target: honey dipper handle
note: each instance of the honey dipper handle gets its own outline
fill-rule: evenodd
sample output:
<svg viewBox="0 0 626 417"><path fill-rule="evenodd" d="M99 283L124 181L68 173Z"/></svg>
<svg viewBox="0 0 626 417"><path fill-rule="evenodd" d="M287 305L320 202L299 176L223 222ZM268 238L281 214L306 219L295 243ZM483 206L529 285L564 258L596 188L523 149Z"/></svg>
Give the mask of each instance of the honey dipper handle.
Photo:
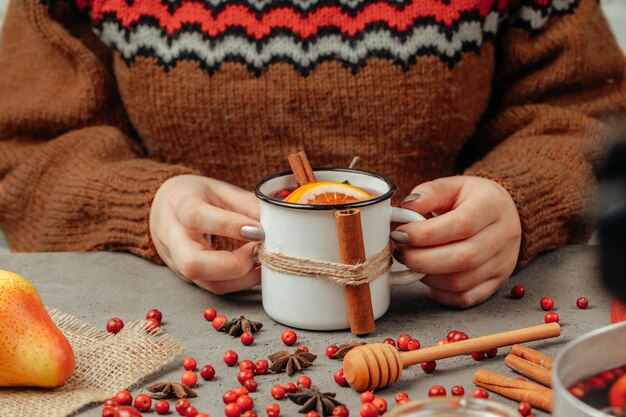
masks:
<svg viewBox="0 0 626 417"><path fill-rule="evenodd" d="M424 362L428 362L472 353L482 351L528 342L556 337L560 335L560 327L558 323L550 323L480 337L431 347L408 352L404 352L400 354L402 361L404 367Z"/></svg>

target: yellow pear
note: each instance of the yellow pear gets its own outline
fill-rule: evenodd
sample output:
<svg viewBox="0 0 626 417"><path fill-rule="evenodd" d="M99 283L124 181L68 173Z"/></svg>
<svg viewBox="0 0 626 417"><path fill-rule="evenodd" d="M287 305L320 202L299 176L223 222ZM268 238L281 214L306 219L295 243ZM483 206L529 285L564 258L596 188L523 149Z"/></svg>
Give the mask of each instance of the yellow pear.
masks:
<svg viewBox="0 0 626 417"><path fill-rule="evenodd" d="M51 388L61 386L73 373L75 366L74 353L67 339L52 321L35 287L26 279L14 273L0 270L0 386L31 386Z"/></svg>

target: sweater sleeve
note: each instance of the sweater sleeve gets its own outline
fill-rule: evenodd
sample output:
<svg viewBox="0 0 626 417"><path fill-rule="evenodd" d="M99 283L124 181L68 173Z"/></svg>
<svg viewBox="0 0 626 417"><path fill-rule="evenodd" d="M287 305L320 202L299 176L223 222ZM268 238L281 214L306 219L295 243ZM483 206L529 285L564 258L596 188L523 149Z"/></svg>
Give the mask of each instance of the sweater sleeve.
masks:
<svg viewBox="0 0 626 417"><path fill-rule="evenodd" d="M464 150L471 160L477 161L466 170L464 174L489 178L501 184L509 191L517 206L522 226L522 243L517 266L522 266L541 252L570 243L584 243L590 236L589 206L598 170L601 166L609 138L608 116L623 112L626 105L625 60L606 23L596 0L548 0L546 6L541 7L532 0L522 0L511 26L501 33L496 45L496 69L490 113ZM573 9L563 12L563 5L574 2Z"/></svg>
<svg viewBox="0 0 626 417"><path fill-rule="evenodd" d="M156 262L160 261L149 235L149 213L153 196L160 185L171 176L193 172L188 168L159 163L146 159L139 143L131 139L131 128L120 101L110 66L110 53L99 43L82 17L61 0L50 5L40 1L17 0L10 2L5 22L0 47L0 195L0 224L13 251L76 251L105 250L128 251Z"/></svg>

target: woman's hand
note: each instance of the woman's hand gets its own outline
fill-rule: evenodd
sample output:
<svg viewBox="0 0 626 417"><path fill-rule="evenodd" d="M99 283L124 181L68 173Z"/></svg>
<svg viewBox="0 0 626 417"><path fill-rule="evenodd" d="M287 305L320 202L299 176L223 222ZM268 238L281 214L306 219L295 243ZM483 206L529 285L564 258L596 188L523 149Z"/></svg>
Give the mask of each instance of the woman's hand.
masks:
<svg viewBox="0 0 626 417"><path fill-rule="evenodd" d="M505 189L494 181L477 177L459 176L439 179L421 184L402 202L402 206L424 215L431 212L436 216L424 221L402 225L391 233L391 239L402 246L393 256L414 271L427 274L421 281L428 286L431 298L445 305L466 308L483 302L505 283L516 266L521 240L521 228L519 216L514 201Z"/></svg>
<svg viewBox="0 0 626 417"><path fill-rule="evenodd" d="M258 222L259 214L258 202L252 193L218 180L199 176L181 175L172 178L163 183L156 193L151 209L150 218L150 230L153 242L161 258L178 276L216 294L222 294L246 289L260 283L260 269L256 268L253 253L255 243L251 242L232 252L212 250L210 240L211 235L241 239L240 230L242 226L261 226Z"/></svg>

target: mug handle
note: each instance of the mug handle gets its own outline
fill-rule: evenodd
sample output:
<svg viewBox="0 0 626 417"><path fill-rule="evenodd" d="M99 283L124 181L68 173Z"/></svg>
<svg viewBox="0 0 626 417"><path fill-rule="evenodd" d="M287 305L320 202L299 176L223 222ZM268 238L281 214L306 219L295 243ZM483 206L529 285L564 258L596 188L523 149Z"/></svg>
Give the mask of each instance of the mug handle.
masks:
<svg viewBox="0 0 626 417"><path fill-rule="evenodd" d="M425 276L425 274L421 274L408 270L403 270L399 271L390 271L390 282L392 286L396 286L412 284ZM414 211L402 208L392 207L391 222L406 223L421 221L426 220L422 215Z"/></svg>

